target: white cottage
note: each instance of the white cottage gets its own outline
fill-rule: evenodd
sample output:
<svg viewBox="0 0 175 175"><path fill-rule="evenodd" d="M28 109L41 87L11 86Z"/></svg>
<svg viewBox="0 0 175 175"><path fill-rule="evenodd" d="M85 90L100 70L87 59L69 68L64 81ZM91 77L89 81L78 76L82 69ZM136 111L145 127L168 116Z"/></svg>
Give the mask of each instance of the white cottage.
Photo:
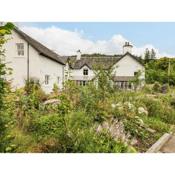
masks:
<svg viewBox="0 0 175 175"><path fill-rule="evenodd" d="M78 52L77 50L77 56L74 56L68 57L66 61L67 63L68 78L73 81L76 81L78 85L79 84L84 86L95 77L94 68L94 66L97 66L98 64L103 65L103 69L108 69L113 66L113 80L116 85L120 88L125 89L129 89L133 88L133 84L131 82L137 74L139 72L141 72L141 75L139 76L140 82L143 82L139 85L143 86L144 85L145 75L145 69L143 64L141 58L136 56L132 54L132 48L133 46L128 42L127 41L123 47L123 54L121 55L102 55L98 54L88 55L81 55L80 49Z"/></svg>
<svg viewBox="0 0 175 175"><path fill-rule="evenodd" d="M57 84L59 88L62 88L63 83L64 79L64 69L65 65L63 61L62 57L57 54L29 36L17 28L15 28L12 32L12 33L9 40L8 41L5 45L5 51L6 49L5 56L5 60L7 64L7 66L13 69L13 73L8 78L12 80L12 84L13 88L17 88L25 86L24 85L26 80L31 77L36 78L40 81L42 87L45 92L49 93L52 91L54 83L55 84Z"/></svg>
<svg viewBox="0 0 175 175"><path fill-rule="evenodd" d="M88 55L81 55L80 49L77 53L77 56L72 56L66 57L60 56L40 43L23 32L15 27L16 28L12 31L11 38L5 45L6 52L5 53L7 66L13 69L13 73L7 78L12 80L12 85L14 89L17 88L24 87L25 81L31 77L36 78L40 81L42 87L45 92L49 93L52 91L54 84L57 84L60 89L62 89L64 81L68 80L76 81L80 85L85 85L95 77L94 65L102 64L105 70L114 67L113 76L113 80L115 84L121 88L132 88L132 84L130 82L140 70L141 72L140 79L144 83L145 75L145 69L142 63L141 58L137 57L132 54L132 45L127 41L123 47L123 55L102 55L98 54Z"/></svg>

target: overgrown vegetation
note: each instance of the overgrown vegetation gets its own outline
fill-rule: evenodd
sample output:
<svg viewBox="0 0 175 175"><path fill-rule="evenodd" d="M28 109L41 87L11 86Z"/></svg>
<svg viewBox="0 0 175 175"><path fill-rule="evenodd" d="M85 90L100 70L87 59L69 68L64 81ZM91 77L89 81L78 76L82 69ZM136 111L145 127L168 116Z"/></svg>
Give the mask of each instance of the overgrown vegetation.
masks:
<svg viewBox="0 0 175 175"><path fill-rule="evenodd" d="M150 83L154 83L156 81L160 83L161 84L168 84L172 86L174 86L175 84L175 58L165 58L167 57L163 58L151 60L146 65L146 82L152 84Z"/></svg>
<svg viewBox="0 0 175 175"><path fill-rule="evenodd" d="M6 111L7 106L6 102L4 99L6 96L9 90L7 81L5 79L7 74L9 73L10 69L7 68L6 65L4 58L4 53L5 51L3 47L4 44L7 40L8 39L4 37L9 34L10 34L11 30L13 27L14 26L10 23L8 23L4 26L0 27L0 141L1 139L0 146L0 151L2 151L3 150L6 143L8 139L6 138L6 134L7 128L6 130L9 121L8 118L9 120L7 113L4 112L5 109Z"/></svg>
<svg viewBox="0 0 175 175"><path fill-rule="evenodd" d="M173 88L168 89L165 93L161 93L161 81L157 80L158 82L153 85L146 85L143 89L135 91L122 91L111 86L111 75L112 69L107 71L98 68L94 81L83 87L77 86L74 82L66 81L63 90L59 91L58 87L54 86L53 92L47 96L43 91L38 80L33 78L27 81L25 87L12 92L9 82L5 79L6 71L6 65L0 61L0 148L0 152L45 152L50 153L54 152L73 153L79 153L92 152L97 153L101 152L110 153L133 152L145 152L163 133L173 131L175 122L175 97ZM151 61L147 63L148 68L147 77L148 82L155 82L155 77L151 78L151 65ZM4 37L5 33L3 28L1 39L1 56L3 55L2 46L5 42ZM155 63L158 67L154 68L159 70L162 64ZM48 101L54 98L54 101L49 103ZM10 25L7 30L11 29ZM98 79L98 86L96 82Z"/></svg>
<svg viewBox="0 0 175 175"><path fill-rule="evenodd" d="M87 86L83 87L78 86L72 82L67 81L63 91L56 96L58 103L50 104L43 103L45 100L50 98L48 95L46 99L40 98L40 86L35 89L36 84L31 83L30 86L34 86L31 90L29 95L27 94L25 88L13 92L9 92L5 99L8 107L3 111L10 120L6 126L7 127L7 131L5 135L6 139L2 152L145 152L163 133L172 131L175 123L175 110L173 101L174 99L170 92L166 94L161 94L156 92L148 94L144 92L144 89L136 92L115 90L112 93L106 89L100 89L100 85L98 88L92 83ZM152 92L155 90L152 87ZM103 93L105 90L105 96Z"/></svg>

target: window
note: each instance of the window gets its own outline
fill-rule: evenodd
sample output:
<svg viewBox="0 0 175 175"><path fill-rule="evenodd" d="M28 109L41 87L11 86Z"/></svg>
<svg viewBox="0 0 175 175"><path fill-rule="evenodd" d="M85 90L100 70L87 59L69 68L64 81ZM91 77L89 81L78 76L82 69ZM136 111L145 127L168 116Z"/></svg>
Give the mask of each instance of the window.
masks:
<svg viewBox="0 0 175 175"><path fill-rule="evenodd" d="M88 75L88 69L83 69L83 75Z"/></svg>
<svg viewBox="0 0 175 175"><path fill-rule="evenodd" d="M60 78L61 77L57 77L57 82L59 85Z"/></svg>
<svg viewBox="0 0 175 175"><path fill-rule="evenodd" d="M86 84L86 81L83 81L83 86L87 85Z"/></svg>
<svg viewBox="0 0 175 175"><path fill-rule="evenodd" d="M134 72L134 76L137 76L138 74L138 72Z"/></svg>
<svg viewBox="0 0 175 175"><path fill-rule="evenodd" d="M16 43L17 49L17 55L20 56L24 56L24 43Z"/></svg>
<svg viewBox="0 0 175 175"><path fill-rule="evenodd" d="M49 75L45 75L45 84L48 85L49 83L49 78L50 76Z"/></svg>
<svg viewBox="0 0 175 175"><path fill-rule="evenodd" d="M84 85L83 84L83 81L80 81L80 86Z"/></svg>
<svg viewBox="0 0 175 175"><path fill-rule="evenodd" d="M121 85L122 90L124 87L124 82L122 80Z"/></svg>
<svg viewBox="0 0 175 175"><path fill-rule="evenodd" d="M86 86L88 82L89 81L79 81L80 86Z"/></svg>

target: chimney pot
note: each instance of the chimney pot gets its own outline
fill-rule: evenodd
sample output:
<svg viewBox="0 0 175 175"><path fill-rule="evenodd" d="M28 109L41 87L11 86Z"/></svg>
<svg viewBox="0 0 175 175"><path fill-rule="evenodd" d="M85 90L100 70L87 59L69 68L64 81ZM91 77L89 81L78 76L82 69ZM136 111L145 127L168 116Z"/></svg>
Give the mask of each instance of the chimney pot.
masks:
<svg viewBox="0 0 175 175"><path fill-rule="evenodd" d="M76 59L79 60L81 59L81 51L79 50L77 50L77 55Z"/></svg>
<svg viewBox="0 0 175 175"><path fill-rule="evenodd" d="M123 54L127 53L128 52L132 54L132 47L133 47L129 42L125 42L125 45L123 47Z"/></svg>

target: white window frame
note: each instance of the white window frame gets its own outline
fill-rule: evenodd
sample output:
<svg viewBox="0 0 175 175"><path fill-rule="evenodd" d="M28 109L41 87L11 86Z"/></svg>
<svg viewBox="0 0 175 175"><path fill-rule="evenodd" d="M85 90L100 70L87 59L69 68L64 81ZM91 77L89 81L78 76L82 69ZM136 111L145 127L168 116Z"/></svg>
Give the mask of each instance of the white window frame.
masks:
<svg viewBox="0 0 175 175"><path fill-rule="evenodd" d="M86 68L83 69L83 74L84 76L88 76L89 70ZM85 73L86 71L86 75Z"/></svg>
<svg viewBox="0 0 175 175"><path fill-rule="evenodd" d="M16 43L17 52L17 56L24 56L24 43Z"/></svg>
<svg viewBox="0 0 175 175"><path fill-rule="evenodd" d="M80 80L79 82L80 86L86 86L88 83L88 81L84 80Z"/></svg>
<svg viewBox="0 0 175 175"><path fill-rule="evenodd" d="M61 77L57 76L57 84L61 83L60 82L60 78Z"/></svg>
<svg viewBox="0 0 175 175"><path fill-rule="evenodd" d="M46 86L47 85L49 84L50 75L45 75L45 82L44 80Z"/></svg>

